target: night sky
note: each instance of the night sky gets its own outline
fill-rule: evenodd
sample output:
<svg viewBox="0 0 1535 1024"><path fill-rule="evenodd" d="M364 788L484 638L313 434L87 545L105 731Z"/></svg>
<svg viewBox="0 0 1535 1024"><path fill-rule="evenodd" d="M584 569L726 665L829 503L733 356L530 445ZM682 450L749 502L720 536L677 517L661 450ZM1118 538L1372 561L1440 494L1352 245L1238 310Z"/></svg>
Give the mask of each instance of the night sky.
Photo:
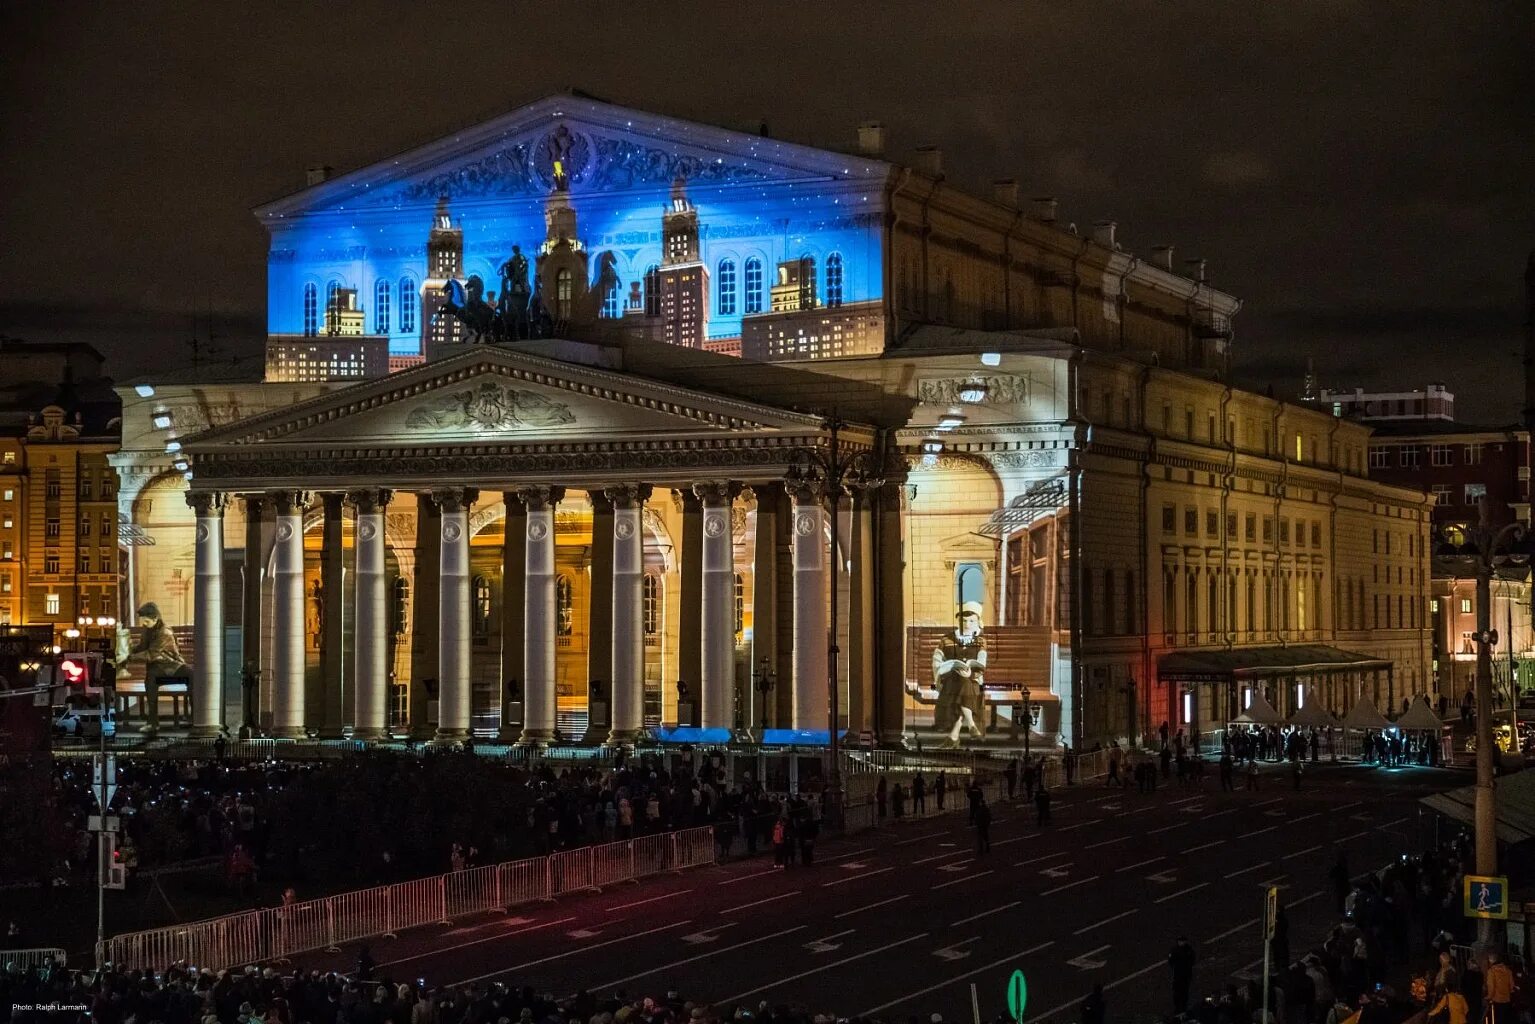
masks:
<svg viewBox="0 0 1535 1024"><path fill-rule="evenodd" d="M1174 243L1177 258L1206 257L1210 282L1245 300L1236 322L1237 377L1250 385L1296 390L1309 355L1325 385L1411 387L1444 380L1457 392L1459 418L1479 423L1517 416L1526 255L1535 245L1535 5L1508 2L1144 3L673 3L521 3L5 4L0 17L0 335L93 342L120 379L185 358L194 327L228 358L261 350L266 238L249 209L301 186L308 165L351 169L571 86L621 104L752 131L765 119L775 137L847 149L861 120L883 121L895 161L923 143L943 147L949 179L986 192L993 177L1017 177L1024 195L1057 195L1065 221L1117 220L1127 250Z"/></svg>

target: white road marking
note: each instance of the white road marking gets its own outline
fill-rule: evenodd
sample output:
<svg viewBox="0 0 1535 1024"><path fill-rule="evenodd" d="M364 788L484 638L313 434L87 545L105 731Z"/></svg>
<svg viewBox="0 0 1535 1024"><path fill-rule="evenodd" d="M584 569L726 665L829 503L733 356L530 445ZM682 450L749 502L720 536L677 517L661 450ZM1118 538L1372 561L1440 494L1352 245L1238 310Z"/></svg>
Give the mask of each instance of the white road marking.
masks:
<svg viewBox="0 0 1535 1024"><path fill-rule="evenodd" d="M1233 878L1269 865L1270 861L1265 861L1253 865L1249 867L1225 874L1223 877L1227 879Z"/></svg>
<svg viewBox="0 0 1535 1024"><path fill-rule="evenodd" d="M1034 1024L1039 1021L1051 1018L1081 1003L1087 997L1083 995L1053 1008L1043 1013L1034 1015L1028 1018L1025 1024ZM1149 965L1104 986L1105 992L1109 991L1159 968L1165 969L1165 961L1157 961Z"/></svg>
<svg viewBox="0 0 1535 1024"><path fill-rule="evenodd" d="M993 869L982 872L936 885L931 887L931 891L936 891L947 887L953 885L962 883L994 873Z"/></svg>
<svg viewBox="0 0 1535 1024"><path fill-rule="evenodd" d="M1182 804L1195 802L1206 799L1203 795L1201 795L1168 802L1168 806L1178 806Z"/></svg>
<svg viewBox="0 0 1535 1024"><path fill-rule="evenodd" d="M762 942L769 941L805 929L807 925L800 925L728 946L721 947L661 966L647 969L631 975L605 982L588 991L599 991L614 988L640 978L732 951Z"/></svg>
<svg viewBox="0 0 1535 1024"><path fill-rule="evenodd" d="M1095 881L1099 876L1095 875L1043 891L1039 895L1044 896L1067 890Z"/></svg>
<svg viewBox="0 0 1535 1024"><path fill-rule="evenodd" d="M1252 926L1260 922L1261 918L1255 917L1204 941L1206 945L1214 943Z"/></svg>
<svg viewBox="0 0 1535 1024"><path fill-rule="evenodd" d="M901 846L913 844L938 836L946 834L944 831L938 831L917 836L896 842L893 846Z"/></svg>
<svg viewBox="0 0 1535 1024"><path fill-rule="evenodd" d="M826 863L830 863L868 853L875 852L873 848L866 848L847 853L839 854L835 856L827 858L821 858L821 862Z"/></svg>
<svg viewBox="0 0 1535 1024"><path fill-rule="evenodd" d="M1163 903L1207 886L1209 882L1201 882L1179 891L1157 899L1152 902L1156 903Z"/></svg>
<svg viewBox="0 0 1535 1024"><path fill-rule="evenodd" d="M741 922L731 922L726 924L704 929L697 932L679 937L682 941L692 945L699 945L712 943L718 940L719 932L738 925Z"/></svg>
<svg viewBox="0 0 1535 1024"><path fill-rule="evenodd" d="M1226 840L1217 840L1182 851L1186 854L1197 852L1210 848L1224 844Z"/></svg>
<svg viewBox="0 0 1535 1024"><path fill-rule="evenodd" d="M642 900L628 903L613 907L607 908L609 912L613 912L647 904L670 898L674 896L685 894L694 891L691 889L672 892Z"/></svg>
<svg viewBox="0 0 1535 1024"><path fill-rule="evenodd" d="M981 936L973 936L948 946L933 950L932 955L940 959L951 962L968 958L972 951L959 948L978 940Z"/></svg>
<svg viewBox="0 0 1535 1024"><path fill-rule="evenodd" d="M1360 806L1364 801L1355 801L1350 803L1338 806L1332 810L1337 811L1341 811L1349 809L1353 807Z"/></svg>
<svg viewBox="0 0 1535 1024"><path fill-rule="evenodd" d="M1000 966L1015 964L1025 957L1039 952L1055 944L1053 940L1042 943L987 964L960 975L951 977L923 989L906 994L880 1005L862 1011L858 1016L868 1017L888 1008L906 1003ZM1163 966L1163 962L1159 961L1155 966Z"/></svg>
<svg viewBox="0 0 1535 1024"><path fill-rule="evenodd" d="M1105 945L1066 961L1068 965L1077 967L1083 970L1093 970L1100 969L1108 964L1106 960L1098 960L1094 958L1095 954L1100 953L1110 948L1110 945Z"/></svg>
<svg viewBox="0 0 1535 1024"><path fill-rule="evenodd" d="M1277 803L1282 802L1283 798L1275 798L1251 805L1256 808L1268 806Z"/></svg>
<svg viewBox="0 0 1535 1024"><path fill-rule="evenodd" d="M1152 864L1165 859L1165 856L1157 856L1144 861L1129 865L1116 869L1116 873L1120 873Z"/></svg>
<svg viewBox="0 0 1535 1024"><path fill-rule="evenodd" d="M730 1003L765 990L773 989L801 979L888 951L925 937L929 934L924 932L880 947L862 952L794 975L779 979L757 987L725 997L715 1002Z"/></svg>
<svg viewBox="0 0 1535 1024"><path fill-rule="evenodd" d="M1318 844L1299 851L1284 855L1283 859L1290 859L1320 850L1322 846Z"/></svg>
<svg viewBox="0 0 1535 1024"><path fill-rule="evenodd" d="M1289 823L1294 824L1317 817L1319 816L1321 812L1314 812L1312 813L1290 819Z"/></svg>
<svg viewBox="0 0 1535 1024"><path fill-rule="evenodd" d="M1253 838L1275 830L1280 826L1273 825L1254 832L1247 833L1241 838Z"/></svg>
<svg viewBox="0 0 1535 1024"><path fill-rule="evenodd" d="M1151 830L1145 834L1153 835L1180 828L1187 826L1191 822L1180 822L1174 824Z"/></svg>
<svg viewBox="0 0 1535 1024"><path fill-rule="evenodd" d="M1022 901L1016 901L988 910L976 915L955 922L949 927L955 927L1019 906Z"/></svg>
<svg viewBox="0 0 1535 1024"><path fill-rule="evenodd" d="M717 885L724 885L733 884L737 882L775 873L780 869L775 867L764 870L723 880L717 883Z"/></svg>
<svg viewBox="0 0 1535 1024"><path fill-rule="evenodd" d="M1107 924L1138 912L1138 909L1130 909L1074 931L1072 936L1078 936L1092 930Z"/></svg>
<svg viewBox="0 0 1535 1024"><path fill-rule="evenodd" d="M912 866L916 866L935 861L969 854L969 850L961 850L957 849L949 852L924 858L911 862Z"/></svg>
<svg viewBox="0 0 1535 1024"><path fill-rule="evenodd" d="M1069 831L1078 828L1084 827L1102 822L1104 819L1093 819L1060 828L1055 830L1057 832Z"/></svg>
<svg viewBox="0 0 1535 1024"><path fill-rule="evenodd" d="M1016 837L996 842L991 845L995 846L1000 846L1030 839L1037 838L1039 833Z"/></svg>
<svg viewBox="0 0 1535 1024"><path fill-rule="evenodd" d="M1368 835L1370 830L1364 830L1334 841L1338 843L1343 843Z"/></svg>
<svg viewBox="0 0 1535 1024"><path fill-rule="evenodd" d="M829 940L840 938L854 933L857 929L851 929L805 943L802 947L815 953L829 952L842 947L843 943L834 943Z"/></svg>
<svg viewBox="0 0 1535 1024"><path fill-rule="evenodd" d="M574 915L510 931L503 931L484 938L467 941L453 945L436 947L434 951L445 952L538 930L575 920L577 916ZM427 951L376 965L381 968L427 956Z"/></svg>
<svg viewBox="0 0 1535 1024"><path fill-rule="evenodd" d="M793 890L750 903L722 910L718 913L723 914L732 913L736 911L747 909L800 894L803 890Z"/></svg>
<svg viewBox="0 0 1535 1024"><path fill-rule="evenodd" d="M907 898L908 893L896 896L861 907L834 915L834 919L838 919L890 904Z"/></svg>
<svg viewBox="0 0 1535 1024"><path fill-rule="evenodd" d="M1327 890L1319 890L1297 900L1291 901L1287 906L1294 907L1325 894Z"/></svg>
<svg viewBox="0 0 1535 1024"><path fill-rule="evenodd" d="M1133 837L1129 836L1122 836L1117 838L1098 842L1084 847L1084 849L1090 850L1127 841Z"/></svg>
<svg viewBox="0 0 1535 1024"><path fill-rule="evenodd" d="M1381 829L1385 829L1395 825L1400 824L1408 820L1407 816L1403 816L1376 827Z"/></svg>
<svg viewBox="0 0 1535 1024"><path fill-rule="evenodd" d="M593 950L621 942L628 941L664 931L679 928L690 924L692 920L688 919L645 931L629 934L602 942L542 958L451 983L455 985L463 985L489 978L508 975L550 962L572 956L584 954Z"/></svg>
<svg viewBox="0 0 1535 1024"><path fill-rule="evenodd" d="M894 870L894 866L885 868L864 872L829 882L823 883L823 887L830 887L857 881L861 879L878 875Z"/></svg>
<svg viewBox="0 0 1535 1024"><path fill-rule="evenodd" d="M1016 867L1025 866L1035 863L1070 855L1071 851L1059 851L1059 852L1046 855L1019 862L1016 862L1012 865Z"/></svg>
<svg viewBox="0 0 1535 1024"><path fill-rule="evenodd" d="M1235 813L1240 808L1229 808L1229 809L1214 813L1205 815L1204 820L1221 817L1230 814Z"/></svg>
<svg viewBox="0 0 1535 1024"><path fill-rule="evenodd" d="M1176 869L1167 869L1147 876L1147 881L1159 884L1169 884L1176 879Z"/></svg>

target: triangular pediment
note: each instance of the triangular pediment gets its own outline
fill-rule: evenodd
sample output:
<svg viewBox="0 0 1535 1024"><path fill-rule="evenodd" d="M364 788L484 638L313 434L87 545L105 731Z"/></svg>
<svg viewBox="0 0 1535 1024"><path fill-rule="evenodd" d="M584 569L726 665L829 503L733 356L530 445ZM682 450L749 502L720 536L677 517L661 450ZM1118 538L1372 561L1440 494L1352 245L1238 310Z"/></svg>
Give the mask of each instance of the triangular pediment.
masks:
<svg viewBox="0 0 1535 1024"><path fill-rule="evenodd" d="M454 356L335 391L290 408L224 426L185 440L184 449L193 454L256 448L343 446L433 447L490 444L501 446L595 441L676 439L724 436L815 435L820 425L815 417L686 388L660 381L494 345L479 345Z"/></svg>
<svg viewBox="0 0 1535 1024"><path fill-rule="evenodd" d="M328 210L430 206L441 196L454 201L547 195L555 184L555 161L559 159L572 195L663 188L680 177L693 185L750 184L773 181L883 178L889 167L883 162L640 111L577 96L559 95L544 98L491 120L264 205L255 212L261 218L278 218Z"/></svg>

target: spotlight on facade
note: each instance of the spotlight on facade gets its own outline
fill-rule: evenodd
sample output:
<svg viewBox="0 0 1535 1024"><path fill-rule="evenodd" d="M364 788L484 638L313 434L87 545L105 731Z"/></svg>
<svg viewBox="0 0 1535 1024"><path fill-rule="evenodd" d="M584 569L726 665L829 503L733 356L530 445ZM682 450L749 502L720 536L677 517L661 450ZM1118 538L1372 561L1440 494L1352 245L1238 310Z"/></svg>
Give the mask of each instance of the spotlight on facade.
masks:
<svg viewBox="0 0 1535 1024"><path fill-rule="evenodd" d="M960 388L958 394L961 401L971 404L978 403L984 400L988 393L988 387L985 381L979 378L970 378Z"/></svg>
<svg viewBox="0 0 1535 1024"><path fill-rule="evenodd" d="M169 429L174 421L171 413L162 411L154 414L152 418L153 426L157 429Z"/></svg>
<svg viewBox="0 0 1535 1024"><path fill-rule="evenodd" d="M153 397L155 390L151 385L139 385L135 387L136 395L143 398Z"/></svg>
<svg viewBox="0 0 1535 1024"><path fill-rule="evenodd" d="M947 413L940 417L938 425L938 429L943 430L951 430L963 425L967 421L964 415L956 413Z"/></svg>
<svg viewBox="0 0 1535 1024"><path fill-rule="evenodd" d="M922 441L922 450L925 455L937 455L943 450L944 442L939 438L930 436Z"/></svg>
<svg viewBox="0 0 1535 1024"><path fill-rule="evenodd" d="M193 474L190 470L183 473L184 479L190 482L193 478Z"/></svg>
<svg viewBox="0 0 1535 1024"><path fill-rule="evenodd" d="M1001 354L994 352L981 353L980 360L983 366L994 367L1000 365L1001 359Z"/></svg>
<svg viewBox="0 0 1535 1024"><path fill-rule="evenodd" d="M173 464L176 470L184 472L189 469L189 463L184 459L177 459Z"/></svg>
<svg viewBox="0 0 1535 1024"><path fill-rule="evenodd" d="M168 453L174 453L180 451L182 446L179 441L170 441L166 443L165 450Z"/></svg>

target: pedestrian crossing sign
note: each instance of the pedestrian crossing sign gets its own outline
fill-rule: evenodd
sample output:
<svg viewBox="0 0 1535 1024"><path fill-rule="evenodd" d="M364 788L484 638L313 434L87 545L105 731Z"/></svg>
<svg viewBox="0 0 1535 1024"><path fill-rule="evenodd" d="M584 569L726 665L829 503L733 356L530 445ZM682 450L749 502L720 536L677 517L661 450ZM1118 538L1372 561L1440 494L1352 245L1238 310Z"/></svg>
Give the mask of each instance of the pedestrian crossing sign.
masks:
<svg viewBox="0 0 1535 1024"><path fill-rule="evenodd" d="M1464 916L1487 919L1508 919L1508 884L1506 876L1488 876L1466 875L1464 881Z"/></svg>

